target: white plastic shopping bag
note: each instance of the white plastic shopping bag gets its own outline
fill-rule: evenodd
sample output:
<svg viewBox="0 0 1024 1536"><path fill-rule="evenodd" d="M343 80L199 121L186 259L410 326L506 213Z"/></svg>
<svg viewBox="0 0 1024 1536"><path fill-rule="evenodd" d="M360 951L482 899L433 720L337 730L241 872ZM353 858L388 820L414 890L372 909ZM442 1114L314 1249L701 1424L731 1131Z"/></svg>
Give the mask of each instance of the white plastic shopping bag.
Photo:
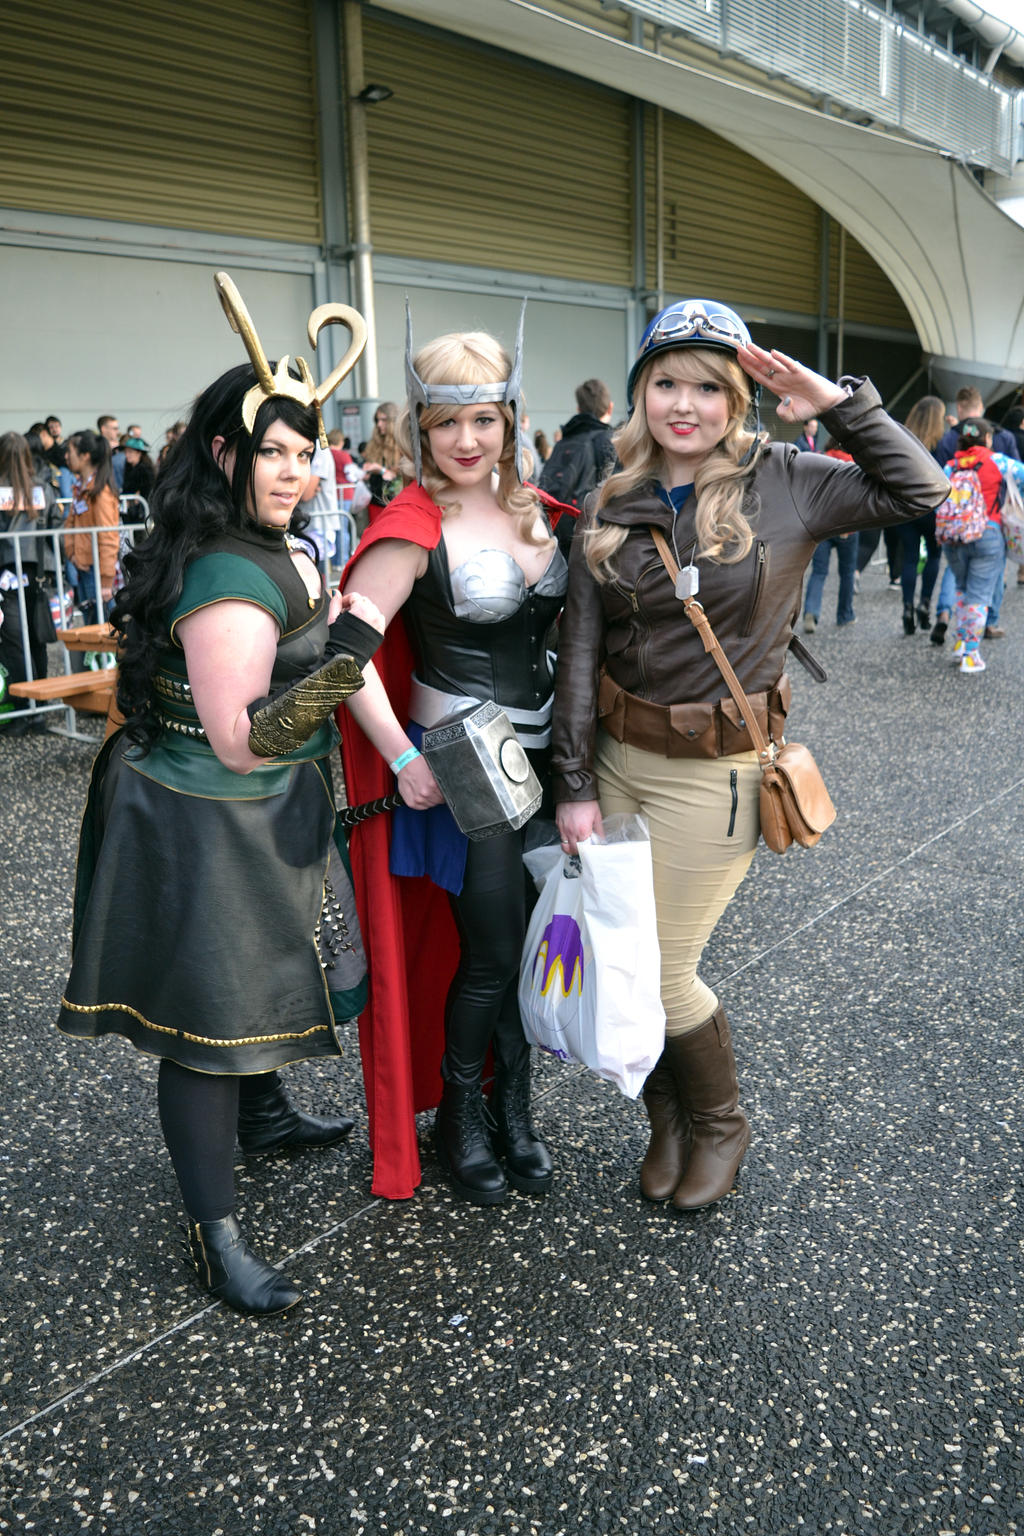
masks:
<svg viewBox="0 0 1024 1536"><path fill-rule="evenodd" d="M611 816L605 822L605 839L581 842L577 859L565 856L558 847L546 846L523 855L540 895L529 923L520 974L519 1001L526 1036L533 1044L563 1060L578 1060L601 1077L615 1083L627 1097L636 1098L664 1048L665 1015L660 996L660 953L656 928L651 855L647 826L639 816Z"/></svg>

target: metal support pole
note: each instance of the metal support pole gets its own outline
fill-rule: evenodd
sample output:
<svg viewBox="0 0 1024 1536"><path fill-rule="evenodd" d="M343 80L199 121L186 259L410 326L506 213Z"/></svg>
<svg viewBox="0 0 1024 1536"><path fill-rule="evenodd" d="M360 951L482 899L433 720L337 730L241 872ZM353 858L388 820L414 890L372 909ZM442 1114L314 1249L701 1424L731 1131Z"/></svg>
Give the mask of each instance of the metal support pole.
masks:
<svg viewBox="0 0 1024 1536"><path fill-rule="evenodd" d="M828 336L828 323L830 300L830 250L831 220L826 210L821 208L819 222L820 233L818 322L817 335L817 371L825 377L829 377Z"/></svg>
<svg viewBox="0 0 1024 1536"><path fill-rule="evenodd" d="M631 106L633 184L632 218L633 224L633 297L628 320L626 341L627 355L627 371L635 355L646 321L647 261L646 219L646 105L641 99L633 99ZM644 22L641 16L634 14L631 19L631 43L641 49L644 44Z"/></svg>
<svg viewBox="0 0 1024 1536"><path fill-rule="evenodd" d="M846 242L847 237L845 226L840 225L839 234L839 260L836 328L836 378L842 377L844 370L845 310Z"/></svg>
<svg viewBox="0 0 1024 1536"><path fill-rule="evenodd" d="M362 30L362 10L359 0L343 0L344 85L346 94L352 227L351 257L355 292L355 307L363 314L368 330L367 345L357 369L360 396L369 401L377 401L379 394L372 255L366 115L367 105L357 99L365 84Z"/></svg>
<svg viewBox="0 0 1024 1536"><path fill-rule="evenodd" d="M345 138L340 26L336 0L313 0L313 60L317 89L317 126L323 225L321 256L313 271L313 305L329 302L349 302L350 285L346 257L348 234L345 189L344 143ZM324 378L342 357L344 337L340 327L328 326L320 335L317 351L318 361L313 372ZM335 395L323 409L327 429L340 425L340 393ZM352 384L344 385L345 393L351 393Z"/></svg>
<svg viewBox="0 0 1024 1536"><path fill-rule="evenodd" d="M663 108L659 105L655 108L656 118L655 171L655 214L656 270L655 280L656 294L656 312L660 312L664 305L664 234L664 117Z"/></svg>

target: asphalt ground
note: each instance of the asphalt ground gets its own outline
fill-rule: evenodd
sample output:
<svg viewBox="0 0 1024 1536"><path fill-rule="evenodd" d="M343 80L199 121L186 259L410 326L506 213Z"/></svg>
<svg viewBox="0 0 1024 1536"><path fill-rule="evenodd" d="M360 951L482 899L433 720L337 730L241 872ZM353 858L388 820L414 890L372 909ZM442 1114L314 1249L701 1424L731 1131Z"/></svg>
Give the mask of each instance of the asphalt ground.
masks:
<svg viewBox="0 0 1024 1536"><path fill-rule="evenodd" d="M877 563L864 576L856 626L838 631L827 616L812 644L831 673L823 687L794 667L793 736L813 746L839 811L819 848L778 857L763 850L704 958L733 1023L743 1096L755 1136L734 1195L689 1217L642 1203L635 1181L646 1141L642 1109L582 1070L539 1063L536 1118L557 1157L556 1185L546 1201L515 1194L490 1211L463 1206L446 1190L422 1120L423 1187L410 1203L372 1199L357 1054L289 1071L293 1096L309 1109L340 1103L358 1116L352 1145L300 1158L238 1159L240 1211L248 1231L306 1291L306 1302L277 1321L247 1320L206 1299L182 1264L177 1192L155 1115L155 1064L115 1038L92 1045L63 1038L53 1026L66 967L76 840L92 749L52 735L0 740L3 1124L0 1133L0 1531L157 1536L304 1536L305 1532L504 1536L587 1533L1013 1536L1024 1529L1021 1297L1021 989L1024 589L1009 588L1003 614L1009 638L988 644L986 674L961 678L925 635L902 636L899 599ZM834 612L834 570L823 612Z"/></svg>

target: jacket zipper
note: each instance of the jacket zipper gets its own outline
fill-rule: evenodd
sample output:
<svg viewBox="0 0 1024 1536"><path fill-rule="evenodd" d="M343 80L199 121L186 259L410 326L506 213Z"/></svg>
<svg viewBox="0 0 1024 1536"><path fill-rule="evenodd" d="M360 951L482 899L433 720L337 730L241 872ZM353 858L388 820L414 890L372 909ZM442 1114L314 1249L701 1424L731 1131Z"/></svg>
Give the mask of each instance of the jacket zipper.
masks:
<svg viewBox="0 0 1024 1536"><path fill-rule="evenodd" d="M637 666L641 682L642 696L646 697L648 685L647 675L644 663L644 648L650 636L650 626L644 618L638 595L639 581L653 570L662 569L660 560L653 563L638 573L636 586L629 588L619 582L612 583L630 603L632 610L648 639L638 636L637 655Z"/></svg>
<svg viewBox="0 0 1024 1536"><path fill-rule="evenodd" d="M764 580L767 554L765 542L758 539L755 549L755 567L753 579L753 591L745 623L741 633L744 637L750 635L759 603Z"/></svg>
<svg viewBox="0 0 1024 1536"><path fill-rule="evenodd" d="M637 585L630 594L634 609L643 624L646 638L641 638L638 643L637 662L644 697L648 696L648 677L644 663L644 649L650 638L651 626L643 617L638 598L638 591L639 583L650 571L663 568L660 559L637 574Z"/></svg>
<svg viewBox="0 0 1024 1536"><path fill-rule="evenodd" d="M738 805L738 771L734 767L730 772L731 812L728 826L727 837L733 837Z"/></svg>

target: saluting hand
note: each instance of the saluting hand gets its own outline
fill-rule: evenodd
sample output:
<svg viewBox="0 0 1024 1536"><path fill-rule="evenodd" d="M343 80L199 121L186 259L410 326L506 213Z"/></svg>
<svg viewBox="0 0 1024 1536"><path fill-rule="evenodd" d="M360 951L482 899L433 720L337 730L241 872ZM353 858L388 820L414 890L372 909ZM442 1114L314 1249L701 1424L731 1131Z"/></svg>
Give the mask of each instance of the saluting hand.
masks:
<svg viewBox="0 0 1024 1536"><path fill-rule="evenodd" d="M846 398L846 392L836 384L803 365L776 348L769 351L752 344L737 349L737 361L752 380L776 393L781 398L775 412L782 421L801 422L816 417Z"/></svg>

